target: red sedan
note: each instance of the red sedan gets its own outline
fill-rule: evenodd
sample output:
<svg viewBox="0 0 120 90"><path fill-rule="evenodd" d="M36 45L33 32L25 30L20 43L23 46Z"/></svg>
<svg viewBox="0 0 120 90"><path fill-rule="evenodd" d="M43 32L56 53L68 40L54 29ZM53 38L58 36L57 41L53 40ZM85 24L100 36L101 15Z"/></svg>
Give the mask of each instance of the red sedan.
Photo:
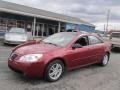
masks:
<svg viewBox="0 0 120 90"><path fill-rule="evenodd" d="M56 81L61 78L65 71L67 71L84 66L92 64L98 63L103 66L106 66L108 63L110 55L110 44L105 42L98 37L98 36L90 34L84 34L76 32L61 32L63 33L58 33L51 36L41 41L37 42L31 42L20 45L13 49L12 52L9 57L8 64L8 65L12 70L23 73L25 75L32 77L44 77L46 80L51 81Z"/></svg>

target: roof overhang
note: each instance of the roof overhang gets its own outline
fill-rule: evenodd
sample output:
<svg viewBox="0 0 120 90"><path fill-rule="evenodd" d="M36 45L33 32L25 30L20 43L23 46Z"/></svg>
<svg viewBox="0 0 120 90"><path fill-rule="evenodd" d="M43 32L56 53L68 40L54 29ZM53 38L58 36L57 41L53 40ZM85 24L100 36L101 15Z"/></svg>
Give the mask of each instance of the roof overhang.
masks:
<svg viewBox="0 0 120 90"><path fill-rule="evenodd" d="M78 24L82 24L90 26L95 27L94 25L79 19L79 18L72 17L64 15L51 12L39 9L26 6L13 3L0 0L0 11L4 12L8 12L9 13L23 15L33 17L46 19L58 21L70 23Z"/></svg>

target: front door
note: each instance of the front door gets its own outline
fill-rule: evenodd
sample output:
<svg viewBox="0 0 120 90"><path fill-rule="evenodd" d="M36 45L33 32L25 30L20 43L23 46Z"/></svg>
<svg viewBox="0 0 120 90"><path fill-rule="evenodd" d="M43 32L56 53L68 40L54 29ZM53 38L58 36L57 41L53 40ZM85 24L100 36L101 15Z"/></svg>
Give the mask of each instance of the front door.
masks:
<svg viewBox="0 0 120 90"><path fill-rule="evenodd" d="M89 37L85 36L80 38L73 44L79 44L83 47L79 48L72 49L70 50L71 56L70 54L72 62L71 66L74 67L78 67L91 63L91 57L90 59L91 55L92 52L88 49L90 49L89 46L88 38Z"/></svg>

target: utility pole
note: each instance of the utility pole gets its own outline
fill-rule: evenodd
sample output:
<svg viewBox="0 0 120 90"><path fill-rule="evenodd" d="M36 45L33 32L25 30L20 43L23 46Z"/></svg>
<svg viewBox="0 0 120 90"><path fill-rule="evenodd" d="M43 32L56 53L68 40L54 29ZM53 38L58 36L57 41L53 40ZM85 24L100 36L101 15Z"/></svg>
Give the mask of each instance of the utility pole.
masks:
<svg viewBox="0 0 120 90"><path fill-rule="evenodd" d="M108 33L108 29L109 21L110 13L110 9L108 9L107 14L107 18L106 29L106 35Z"/></svg>
<svg viewBox="0 0 120 90"><path fill-rule="evenodd" d="M103 29L104 27L104 34L106 34L106 25L105 23Z"/></svg>

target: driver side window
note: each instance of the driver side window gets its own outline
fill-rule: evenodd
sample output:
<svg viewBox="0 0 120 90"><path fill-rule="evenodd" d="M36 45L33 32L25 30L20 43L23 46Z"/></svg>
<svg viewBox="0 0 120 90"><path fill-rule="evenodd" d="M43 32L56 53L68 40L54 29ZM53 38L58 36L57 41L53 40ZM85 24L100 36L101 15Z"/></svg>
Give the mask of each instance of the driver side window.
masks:
<svg viewBox="0 0 120 90"><path fill-rule="evenodd" d="M80 44L82 46L86 46L90 43L88 43L88 38L89 37L85 36L80 38L74 43L76 44Z"/></svg>

